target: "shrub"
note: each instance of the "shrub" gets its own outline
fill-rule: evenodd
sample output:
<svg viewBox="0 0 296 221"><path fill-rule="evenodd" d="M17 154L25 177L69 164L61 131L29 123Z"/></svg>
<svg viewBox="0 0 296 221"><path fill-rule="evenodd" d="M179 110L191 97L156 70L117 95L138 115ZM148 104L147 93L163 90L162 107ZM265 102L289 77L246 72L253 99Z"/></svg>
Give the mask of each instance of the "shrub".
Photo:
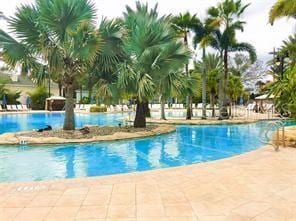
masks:
<svg viewBox="0 0 296 221"><path fill-rule="evenodd" d="M45 109L45 105L46 99L48 96L48 92L46 88L44 87L37 87L33 92L29 93L29 94L31 101L31 106L33 110L43 110Z"/></svg>
<svg viewBox="0 0 296 221"><path fill-rule="evenodd" d="M90 101L89 97L84 97L80 100L80 104L89 104L90 102Z"/></svg>
<svg viewBox="0 0 296 221"><path fill-rule="evenodd" d="M15 104L19 103L18 98L19 100L21 92L19 91L11 91L9 89L5 95L6 95L7 104Z"/></svg>
<svg viewBox="0 0 296 221"><path fill-rule="evenodd" d="M107 107L103 106L93 106L91 107L90 108L90 112L106 112L107 111Z"/></svg>

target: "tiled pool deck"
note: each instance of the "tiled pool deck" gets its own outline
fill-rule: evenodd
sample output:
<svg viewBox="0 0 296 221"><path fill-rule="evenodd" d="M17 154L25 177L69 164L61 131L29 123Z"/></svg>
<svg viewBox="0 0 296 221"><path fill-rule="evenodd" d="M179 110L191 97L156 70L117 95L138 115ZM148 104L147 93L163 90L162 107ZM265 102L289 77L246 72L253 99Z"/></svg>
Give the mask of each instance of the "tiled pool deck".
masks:
<svg viewBox="0 0 296 221"><path fill-rule="evenodd" d="M239 221L245 220L262 221L291 221L296 219L296 149L289 148L283 149L279 152L275 152L272 147L265 147L255 151L228 159L182 167L129 174L103 177L74 179L54 181L0 184L0 221L13 220L27 221L44 220L58 220L65 221L69 220L126 221L207 221L211 220L216 221L226 220Z"/></svg>

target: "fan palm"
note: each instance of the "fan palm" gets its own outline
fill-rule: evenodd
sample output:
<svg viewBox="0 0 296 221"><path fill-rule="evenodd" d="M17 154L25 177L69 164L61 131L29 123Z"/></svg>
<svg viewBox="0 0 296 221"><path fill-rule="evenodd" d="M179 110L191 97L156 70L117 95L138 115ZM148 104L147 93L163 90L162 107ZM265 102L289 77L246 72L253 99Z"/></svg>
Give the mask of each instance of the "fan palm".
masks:
<svg viewBox="0 0 296 221"><path fill-rule="evenodd" d="M283 17L289 17L296 18L296 2L293 0L277 0L277 1L272 7L269 13L269 23L273 24L275 20L276 20Z"/></svg>
<svg viewBox="0 0 296 221"><path fill-rule="evenodd" d="M150 10L149 7L138 2L136 4L136 11L127 6L127 11L124 15L124 26L128 35L124 38L123 47L128 58L125 62L121 64L119 68L118 83L120 88L124 89L125 92L132 94L136 97L137 102L136 113L134 124L135 127L146 127L146 105L149 99L153 98L156 95L167 95L163 92L159 93L161 89L160 87L165 84L164 79L173 78L168 87L173 87L176 74L174 74L188 62L189 52L183 44L177 41L175 33L171 27L171 23L170 17L159 17L157 11L157 6Z"/></svg>
<svg viewBox="0 0 296 221"><path fill-rule="evenodd" d="M184 13L180 13L178 16L174 17L172 21L174 29L176 30L180 38L182 38L186 47L189 47L189 44L188 39L190 31L192 31L196 26L200 26L200 20L196 17L195 13L194 15L192 15L188 12ZM191 119L192 115L193 115L192 110L192 97L188 96L187 99L187 112L186 119ZM189 78L189 70L188 63L186 63L185 66L185 73Z"/></svg>
<svg viewBox="0 0 296 221"><path fill-rule="evenodd" d="M228 118L227 105L227 96L226 96L228 80L228 58L230 52L244 51L249 53L250 59L253 63L256 59L256 55L254 47L248 43L243 42L239 43L236 39L236 31L243 31L243 26L246 22L239 20L239 19L249 4L245 5L242 4L241 0L224 0L223 2L219 3L217 7L213 7L209 8L208 13L209 17L206 22L212 27L216 27L220 30L216 33L220 33L216 39L219 40L219 44L215 43L215 46L220 46L220 51L222 57L223 55L224 75L220 80L219 93L219 98L220 114L219 119Z"/></svg>
<svg viewBox="0 0 296 221"><path fill-rule="evenodd" d="M75 82L76 78L85 67L94 60L101 46L101 40L98 33L94 28L95 9L93 4L87 0L37 0L34 5L24 5L17 9L15 16L9 21L11 29L17 38L17 41L4 32L0 31L0 46L4 51L3 56L5 60L10 66L14 66L19 63L33 70L38 68L42 62L48 66L48 72L58 71L62 77L66 92L65 117L63 129L67 130L71 130L75 129L74 109L74 96Z"/></svg>

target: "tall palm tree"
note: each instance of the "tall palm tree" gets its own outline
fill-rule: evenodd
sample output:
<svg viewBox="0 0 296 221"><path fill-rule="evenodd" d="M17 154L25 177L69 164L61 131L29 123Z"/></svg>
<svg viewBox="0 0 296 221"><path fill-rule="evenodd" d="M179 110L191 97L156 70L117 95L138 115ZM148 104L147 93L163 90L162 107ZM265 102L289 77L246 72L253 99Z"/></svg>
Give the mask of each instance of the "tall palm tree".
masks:
<svg viewBox="0 0 296 221"><path fill-rule="evenodd" d="M40 67L40 60L47 64L49 72L57 70L62 75L63 83L66 93L65 116L63 130L71 130L75 129L74 107L74 100L75 80L85 66L93 62L102 45L99 33L95 30L94 25L95 11L94 4L87 0L39 0L33 5L24 5L17 9L16 16L9 21L11 29L17 38L17 41L1 30L0 35L0 46L4 51L4 55L5 61L11 66L15 66L18 62L33 70Z"/></svg>
<svg viewBox="0 0 296 221"><path fill-rule="evenodd" d="M181 13L177 16L173 18L172 22L174 27L178 34L183 40L185 45L189 48L189 42L188 40L190 31L191 31L197 26L200 24L200 20L195 16L197 15L192 15L188 12L184 13ZM188 96L186 100L187 100L187 110L186 119L191 119L193 114L192 111L192 97ZM185 73L189 78L189 66L187 62L185 65Z"/></svg>
<svg viewBox="0 0 296 221"><path fill-rule="evenodd" d="M254 47L248 43L242 42L237 42L236 35L236 31L243 31L243 26L246 22L239 20L241 16L249 4L245 5L242 4L241 0L225 0L216 6L218 7L212 7L208 9L209 19L208 17L207 22L211 27L215 27L220 30L216 33L219 33L219 38L216 38L220 43L215 45L220 47L219 51L223 58L224 72L223 77L220 78L219 94L219 98L220 114L219 119L228 118L227 105L227 93L228 76L229 72L228 67L228 58L230 52L244 51L248 52L251 60L253 63L256 59L256 55Z"/></svg>
<svg viewBox="0 0 296 221"><path fill-rule="evenodd" d="M195 70L199 73L201 73L204 69L204 67L207 71L207 75L206 79L207 83L206 82L207 88L208 93L209 91L210 97L210 102L212 110L212 117L216 116L215 112L216 96L217 98L219 77L220 77L222 72L223 72L223 66L219 55L217 54L206 54L203 59L202 59L196 63L195 64Z"/></svg>
<svg viewBox="0 0 296 221"><path fill-rule="evenodd" d="M289 17L296 18L296 2L293 0L276 0L278 1L274 4L269 12L269 23L273 24L275 20L279 19L283 17Z"/></svg>
<svg viewBox="0 0 296 221"><path fill-rule="evenodd" d="M199 44L202 49L202 60L204 60L204 63L198 63L202 67L202 104L203 102L202 111L202 119L206 119L207 118L206 113L206 93L207 85L206 87L207 81L207 73L205 57L206 55L206 47L210 46L215 47L216 43L215 34L215 29L204 22L202 22L199 20L196 24L193 29L194 30L194 34L193 43L195 47Z"/></svg>
<svg viewBox="0 0 296 221"><path fill-rule="evenodd" d="M127 6L127 11L124 15L124 25L127 34L123 41L125 53L128 55L128 59L120 65L118 79L119 88L123 88L125 92L135 95L137 101L136 114L134 123L134 127L146 127L146 105L149 99L153 98L159 91L160 81L168 75L173 76L172 73L180 70L188 60L190 53L184 45L176 39L176 35L174 31L171 27L171 17L158 17L157 6L150 10L147 4L142 4L138 2L136 4L136 11Z"/></svg>

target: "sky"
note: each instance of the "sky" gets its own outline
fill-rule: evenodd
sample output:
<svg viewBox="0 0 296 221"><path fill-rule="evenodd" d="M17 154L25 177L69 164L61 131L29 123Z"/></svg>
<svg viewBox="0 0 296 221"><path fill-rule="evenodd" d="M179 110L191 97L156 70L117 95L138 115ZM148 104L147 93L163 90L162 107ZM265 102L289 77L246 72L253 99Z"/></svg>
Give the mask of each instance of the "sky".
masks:
<svg viewBox="0 0 296 221"><path fill-rule="evenodd" d="M248 42L255 46L259 60L268 61L272 56L267 54L272 51L274 47L276 48L281 46L283 40L287 39L288 35L289 35L296 31L296 27L295 20L289 20L285 18L278 21L272 26L268 23L268 13L271 7L277 0L243 0L244 3L252 3L245 11L243 18L247 23L244 32L238 32L237 37L238 41L243 41ZM217 4L220 0L143 0L139 0L142 2L148 2L151 7L158 3L158 7L160 14L171 14L176 15L182 12L188 11L193 14L197 14L201 18L205 18L206 9ZM91 0L95 3L97 10L97 14L98 20L104 16L110 18L122 16L122 12L125 11L125 5L135 6L135 0ZM15 12L16 7L22 4L33 3L35 0L9 0L1 4L0 9L7 17L12 16ZM7 26L4 21L0 21L0 28L7 30Z"/></svg>

